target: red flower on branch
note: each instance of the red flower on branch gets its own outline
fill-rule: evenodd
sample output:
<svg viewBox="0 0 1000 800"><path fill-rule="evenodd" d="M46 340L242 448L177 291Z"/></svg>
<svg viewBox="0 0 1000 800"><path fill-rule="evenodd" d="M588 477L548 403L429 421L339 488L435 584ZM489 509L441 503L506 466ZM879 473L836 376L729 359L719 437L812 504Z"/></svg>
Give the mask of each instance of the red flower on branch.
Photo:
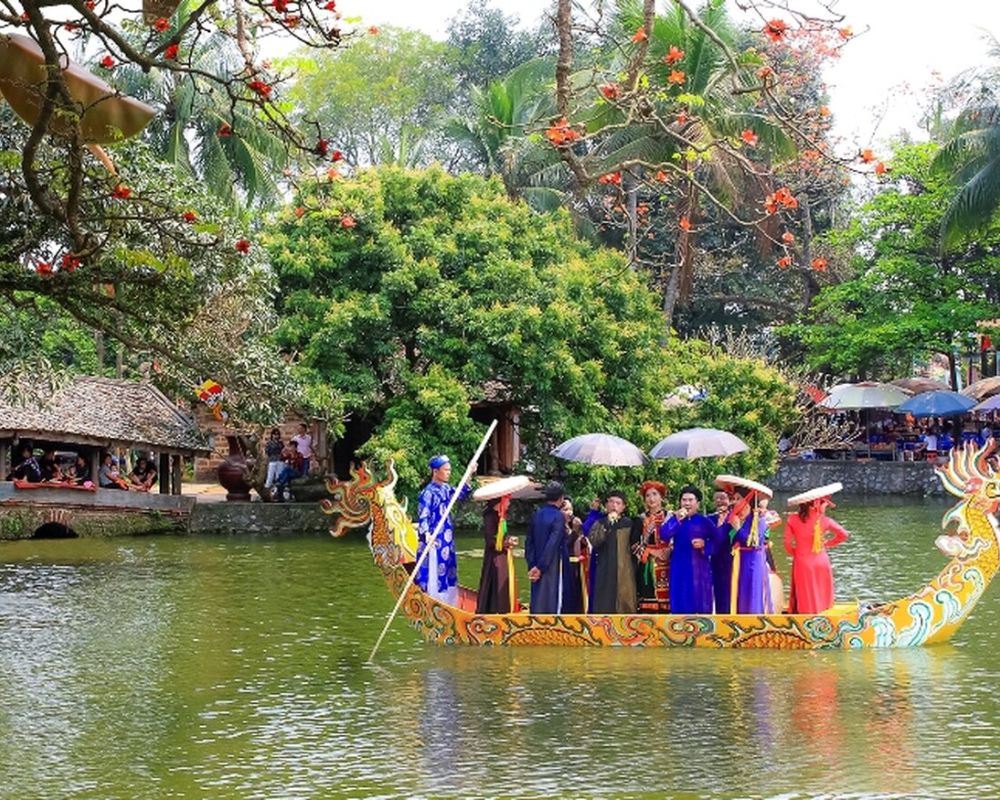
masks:
<svg viewBox="0 0 1000 800"><path fill-rule="evenodd" d="M371 35L378 35L379 33L379 29L378 27L373 25L368 28L368 33Z"/></svg>
<svg viewBox="0 0 1000 800"><path fill-rule="evenodd" d="M91 11L95 9L96 5L95 0L86 0L85 4L85 8Z"/></svg>
<svg viewBox="0 0 1000 800"><path fill-rule="evenodd" d="M63 28L68 32L74 32L78 30L79 26L76 23L68 22L63 25Z"/></svg>
<svg viewBox="0 0 1000 800"><path fill-rule="evenodd" d="M788 209L792 209L797 208L798 202L787 187L781 187L765 198L764 205L768 214L774 214L782 207Z"/></svg>
<svg viewBox="0 0 1000 800"><path fill-rule="evenodd" d="M63 254L62 260L61 269L71 273L81 266L81 260L70 253Z"/></svg>
<svg viewBox="0 0 1000 800"><path fill-rule="evenodd" d="M248 83L249 88L262 98L267 99L270 95L272 93L273 87L265 82L258 79L256 79Z"/></svg>
<svg viewBox="0 0 1000 800"><path fill-rule="evenodd" d="M680 49L674 45L671 45L668 52L664 58L665 64L672 65L683 59L685 55L685 51Z"/></svg>
<svg viewBox="0 0 1000 800"><path fill-rule="evenodd" d="M182 213L182 218L185 222L190 223L194 223L197 219L197 214L193 211L189 210Z"/></svg>
<svg viewBox="0 0 1000 800"><path fill-rule="evenodd" d="M336 4L335 0L330 0L322 7L326 10L331 12L336 11Z"/></svg>
<svg viewBox="0 0 1000 800"><path fill-rule="evenodd" d="M825 118L829 116L831 112L828 106L823 105L819 107L818 111L820 116Z"/></svg>
<svg viewBox="0 0 1000 800"><path fill-rule="evenodd" d="M349 229L356 227L357 223L353 215L349 214L345 214L340 220L340 224L342 228Z"/></svg>
<svg viewBox="0 0 1000 800"><path fill-rule="evenodd" d="M845 40L852 38L853 34L853 29L849 26L841 28L837 30L841 38Z"/></svg>
<svg viewBox="0 0 1000 800"><path fill-rule="evenodd" d="M683 126L688 120L688 115L686 111L682 110L678 114L676 118L676 124Z"/></svg>
<svg viewBox="0 0 1000 800"><path fill-rule="evenodd" d="M763 80L773 75L773 69L768 66L763 66L757 70L757 76Z"/></svg>
<svg viewBox="0 0 1000 800"><path fill-rule="evenodd" d="M622 180L621 171L610 173L608 173L599 177L597 182L602 185L621 185Z"/></svg>
<svg viewBox="0 0 1000 800"><path fill-rule="evenodd" d="M777 262L777 266L782 269L785 269L791 266L793 262L792 257L788 255L781 257Z"/></svg>
<svg viewBox="0 0 1000 800"><path fill-rule="evenodd" d="M685 73L681 70L672 70L667 77L667 82L671 84L680 85L684 83L686 79Z"/></svg>
<svg viewBox="0 0 1000 800"><path fill-rule="evenodd" d="M250 251L251 242L243 237L235 242L234 248L238 252L242 254L246 254Z"/></svg>
<svg viewBox="0 0 1000 800"><path fill-rule="evenodd" d="M331 160L335 163L340 161L344 159L343 153L339 150L334 150L331 154Z"/></svg>
<svg viewBox="0 0 1000 800"><path fill-rule="evenodd" d="M329 143L327 139L319 138L314 148L314 152L319 156L323 156L327 155L329 148Z"/></svg>
<svg viewBox="0 0 1000 800"><path fill-rule="evenodd" d="M827 259L821 257L817 257L812 260L811 265L813 269L820 272L826 272L828 265Z"/></svg>
<svg viewBox="0 0 1000 800"><path fill-rule="evenodd" d="M53 269L51 264L47 262L39 262L36 266L36 272L41 275L45 276L49 276L53 273Z"/></svg>
<svg viewBox="0 0 1000 800"><path fill-rule="evenodd" d="M782 234L782 241L786 244L792 244L795 240L794 235L790 232L787 231Z"/></svg>
<svg viewBox="0 0 1000 800"><path fill-rule="evenodd" d="M114 59L111 55L105 55L99 62L101 67L105 69L109 70L115 67L116 63Z"/></svg>
<svg viewBox="0 0 1000 800"><path fill-rule="evenodd" d="M227 138L231 136L233 132L231 126L227 123L221 123L217 131L217 135L221 138Z"/></svg>
<svg viewBox="0 0 1000 800"><path fill-rule="evenodd" d="M787 23L780 19L772 19L766 23L763 29L763 33L775 43L781 42L788 29Z"/></svg>
<svg viewBox="0 0 1000 800"><path fill-rule="evenodd" d="M620 98L620 87L614 83L609 83L601 86L600 91L605 98L609 100L614 100Z"/></svg>
<svg viewBox="0 0 1000 800"><path fill-rule="evenodd" d="M272 5L275 11L280 14L284 14L287 10L289 5L288 0L273 0Z"/></svg>
<svg viewBox="0 0 1000 800"><path fill-rule="evenodd" d="M757 145L758 141L758 137L754 131L750 129L744 129L740 135L743 142L751 146Z"/></svg>
<svg viewBox="0 0 1000 800"><path fill-rule="evenodd" d="M634 43L639 43L647 40L648 36L645 27L639 27L635 32L631 40Z"/></svg>
<svg viewBox="0 0 1000 800"><path fill-rule="evenodd" d="M870 163L876 160L873 150L869 148L865 148L860 151L859 156L860 160L864 163Z"/></svg>
<svg viewBox="0 0 1000 800"><path fill-rule="evenodd" d="M178 54L179 46L175 43L171 43L164 51L164 58L167 60L176 60Z"/></svg>
<svg viewBox="0 0 1000 800"><path fill-rule="evenodd" d="M296 218L301 218L305 213L305 208L301 206L297 206L294 211Z"/></svg>
<svg viewBox="0 0 1000 800"><path fill-rule="evenodd" d="M571 127L566 117L561 117L546 130L546 138L554 145L558 147L570 143L577 141L580 137L578 132Z"/></svg>
<svg viewBox="0 0 1000 800"><path fill-rule="evenodd" d="M112 192L112 197L121 200L125 200L129 198L131 194L131 189L123 184L118 184Z"/></svg>
<svg viewBox="0 0 1000 800"><path fill-rule="evenodd" d="M665 182L669 179L667 173L663 170L658 170L655 175L655 179L659 182Z"/></svg>
<svg viewBox="0 0 1000 800"><path fill-rule="evenodd" d="M289 28L297 27L301 20L298 15L286 15L283 20L284 25Z"/></svg>
<svg viewBox="0 0 1000 800"><path fill-rule="evenodd" d="M875 164L874 171L876 175L884 175L888 171L888 167L881 161L879 161Z"/></svg>
<svg viewBox="0 0 1000 800"><path fill-rule="evenodd" d="M164 17L159 17L152 23L152 27L157 31L162 33L170 28L170 24L168 19Z"/></svg>
<svg viewBox="0 0 1000 800"><path fill-rule="evenodd" d="M692 229L692 224L688 216L685 215L680 217L678 224L681 230L688 232Z"/></svg>

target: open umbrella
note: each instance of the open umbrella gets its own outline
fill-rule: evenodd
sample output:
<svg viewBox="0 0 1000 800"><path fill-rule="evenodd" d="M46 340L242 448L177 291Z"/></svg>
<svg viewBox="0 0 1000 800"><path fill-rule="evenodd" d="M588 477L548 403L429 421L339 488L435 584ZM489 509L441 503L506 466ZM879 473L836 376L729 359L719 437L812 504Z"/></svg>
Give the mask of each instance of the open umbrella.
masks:
<svg viewBox="0 0 1000 800"><path fill-rule="evenodd" d="M933 379L921 377L894 379L888 383L911 393L916 394L933 391L946 391L951 388L941 381Z"/></svg>
<svg viewBox="0 0 1000 800"><path fill-rule="evenodd" d="M851 410L881 408L895 408L907 400L909 396L907 392L893 385L875 382L863 382L855 384L842 384L834 387L820 403L823 407L836 410Z"/></svg>
<svg viewBox="0 0 1000 800"><path fill-rule="evenodd" d="M897 407L897 413L909 413L916 417L952 416L965 413L972 409L977 402L973 399L957 392L940 390L926 392L916 395Z"/></svg>
<svg viewBox="0 0 1000 800"><path fill-rule="evenodd" d="M674 433L661 440L650 450L649 455L654 458L669 458L694 459L706 457L722 457L745 451L750 449L740 438L729 432L710 428L694 428Z"/></svg>
<svg viewBox="0 0 1000 800"><path fill-rule="evenodd" d="M961 390L961 394L971 397L976 400L980 401L1000 393L1000 377L988 377L970 384Z"/></svg>
<svg viewBox="0 0 1000 800"><path fill-rule="evenodd" d="M987 412L1000 410L1000 395L994 395L975 406L972 410L978 412Z"/></svg>
<svg viewBox="0 0 1000 800"><path fill-rule="evenodd" d="M645 454L631 442L616 436L600 433L580 435L562 443L551 451L552 455L566 460L597 465L614 466L640 466L647 462Z"/></svg>

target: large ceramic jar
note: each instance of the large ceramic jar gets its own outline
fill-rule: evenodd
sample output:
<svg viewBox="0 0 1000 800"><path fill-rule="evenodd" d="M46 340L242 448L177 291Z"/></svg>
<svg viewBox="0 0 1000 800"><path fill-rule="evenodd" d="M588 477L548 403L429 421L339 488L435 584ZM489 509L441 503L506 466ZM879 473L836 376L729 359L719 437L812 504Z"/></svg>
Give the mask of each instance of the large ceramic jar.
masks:
<svg viewBox="0 0 1000 800"><path fill-rule="evenodd" d="M226 436L229 447L229 454L218 468L218 481L227 491L226 500L249 502L251 485L249 479L248 460L237 436Z"/></svg>

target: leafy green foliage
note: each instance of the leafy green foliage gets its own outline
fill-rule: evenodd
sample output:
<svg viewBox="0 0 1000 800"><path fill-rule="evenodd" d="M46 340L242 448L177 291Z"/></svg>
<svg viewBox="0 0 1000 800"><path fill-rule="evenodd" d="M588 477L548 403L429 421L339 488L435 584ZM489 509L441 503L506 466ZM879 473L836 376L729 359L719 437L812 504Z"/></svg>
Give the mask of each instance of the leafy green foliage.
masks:
<svg viewBox="0 0 1000 800"><path fill-rule="evenodd" d="M556 443L581 433L605 431L624 436L647 449L672 429L662 400L678 383L709 383L711 401L678 414L676 423L716 422L763 443L789 422L791 390L775 375L711 352L704 347L673 342L664 348L657 300L619 255L578 240L567 212L538 216L525 204L508 200L501 183L473 176L450 177L438 168L418 173L383 167L361 173L355 181L325 181L304 185L294 205L281 213L265 239L278 277L282 321L276 335L284 350L297 356L296 370L307 384L339 397L350 420L372 426L375 434L359 449L362 457L396 460L405 486L412 490L424 476L426 457L437 451L452 452L458 462L471 453L484 429L469 416L469 404L486 400L490 385L521 411L520 432L525 460L544 476L562 469L548 453ZM604 490L625 477L614 471L566 465L574 493ZM760 476L773 468L774 446L763 444L752 457L734 463ZM649 475L687 474L685 464L651 464ZM725 400L731 390L744 399Z"/></svg>
<svg viewBox="0 0 1000 800"><path fill-rule="evenodd" d="M839 259L850 263L854 277L820 292L805 323L785 329L804 345L810 365L841 375L889 378L909 373L913 360L935 353L950 354L960 337L976 330L977 322L994 317L1000 293L1000 230L992 228L974 245L959 253L941 254L937 235L955 189L930 168L937 148L933 145L912 145L898 148L893 157L894 182L863 206L846 229L828 235L830 243L839 251Z"/></svg>

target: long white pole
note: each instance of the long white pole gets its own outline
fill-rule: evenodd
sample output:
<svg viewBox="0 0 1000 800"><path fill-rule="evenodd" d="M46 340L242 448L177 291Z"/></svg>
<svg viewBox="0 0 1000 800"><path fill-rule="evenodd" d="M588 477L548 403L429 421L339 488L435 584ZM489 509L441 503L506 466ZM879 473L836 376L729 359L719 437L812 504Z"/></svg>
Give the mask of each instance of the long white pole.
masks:
<svg viewBox="0 0 1000 800"><path fill-rule="evenodd" d="M428 539L423 550L397 599L395 606L374 646L367 662L372 664L377 651L416 577L423 561L441 533L450 514L461 493L462 489L470 480L476 469L478 461L498 423L494 418L488 429L453 493L444 513L440 518L433 533Z"/></svg>

